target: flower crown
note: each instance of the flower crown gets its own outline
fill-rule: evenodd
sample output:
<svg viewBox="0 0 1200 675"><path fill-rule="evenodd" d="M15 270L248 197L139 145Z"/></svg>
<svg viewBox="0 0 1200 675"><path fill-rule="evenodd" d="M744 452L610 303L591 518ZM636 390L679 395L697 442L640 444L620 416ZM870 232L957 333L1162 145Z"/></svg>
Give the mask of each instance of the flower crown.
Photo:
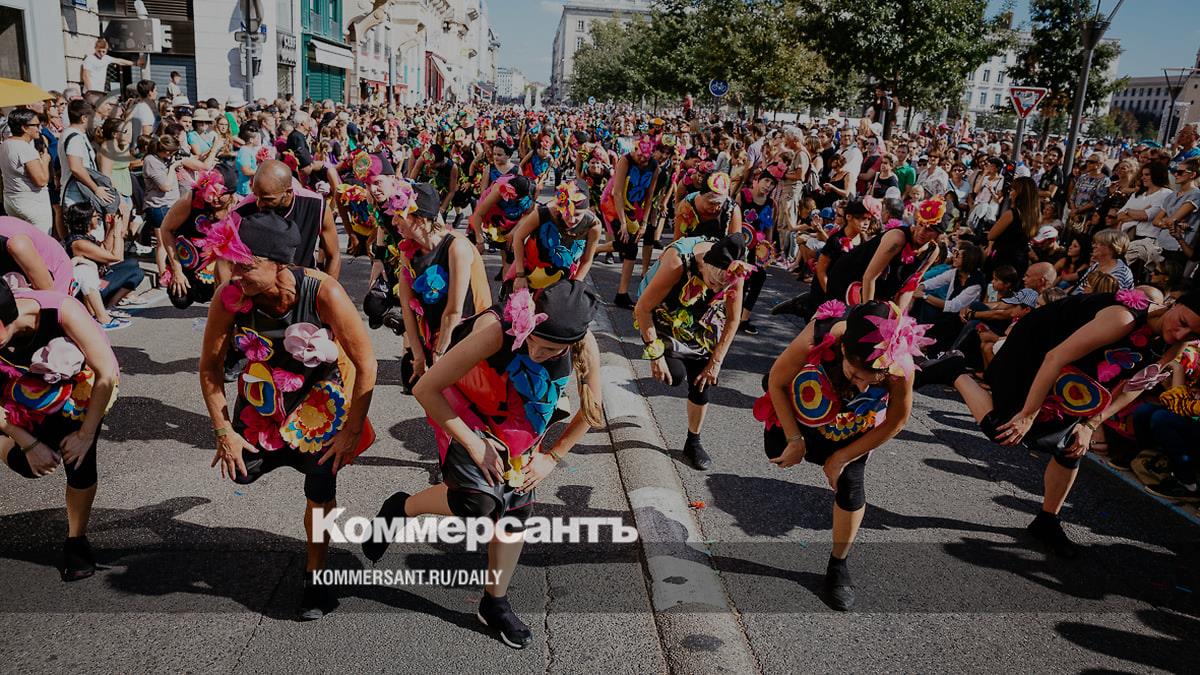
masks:
<svg viewBox="0 0 1200 675"><path fill-rule="evenodd" d="M208 170L200 175L193 184L192 193L192 208L202 208L206 205L215 205L218 199L229 192L221 173L215 170Z"/></svg>
<svg viewBox="0 0 1200 675"><path fill-rule="evenodd" d="M396 181L395 191L388 198L383 211L393 218L404 218L414 213L417 207L415 194L409 181L401 179Z"/></svg>
<svg viewBox="0 0 1200 675"><path fill-rule="evenodd" d="M236 263L248 264L253 261L253 254L240 237L238 231L240 227L241 217L236 211L231 211L228 215L210 226L204 241L203 247L207 255Z"/></svg>
<svg viewBox="0 0 1200 675"><path fill-rule="evenodd" d="M915 359L923 354L924 347L934 344L935 340L924 336L929 326L916 323L915 319L902 313L899 307L894 303L889 302L889 315L885 317L870 316L865 317L875 326L875 330L865 336L860 342L873 343L875 348L871 355L871 367L877 370L883 370L894 376L912 378L916 368Z"/></svg>
<svg viewBox="0 0 1200 675"><path fill-rule="evenodd" d="M583 193L579 191L573 183L567 182L559 186L556 191L556 201L560 213L565 223L569 226L574 223L577 203L582 201L587 197Z"/></svg>
<svg viewBox="0 0 1200 675"><path fill-rule="evenodd" d="M933 226L940 225L946 212L946 205L944 201L940 199L929 199L922 202L919 206L915 214L916 224Z"/></svg>

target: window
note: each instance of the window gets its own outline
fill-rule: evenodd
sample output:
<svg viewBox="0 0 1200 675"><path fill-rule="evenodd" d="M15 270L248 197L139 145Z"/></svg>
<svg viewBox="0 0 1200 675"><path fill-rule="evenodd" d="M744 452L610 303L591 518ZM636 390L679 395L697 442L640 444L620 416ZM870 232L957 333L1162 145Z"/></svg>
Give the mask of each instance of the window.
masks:
<svg viewBox="0 0 1200 675"><path fill-rule="evenodd" d="M969 82L970 81L974 81L975 77L975 75L973 71L969 72L967 77Z"/></svg>
<svg viewBox="0 0 1200 675"><path fill-rule="evenodd" d="M985 83L990 81L990 76L991 72L990 69L986 69L983 71L983 75L982 79Z"/></svg>
<svg viewBox="0 0 1200 675"><path fill-rule="evenodd" d="M1007 57L1007 53L1006 53L1001 56L1001 59L1002 63L1007 64L1008 60Z"/></svg>
<svg viewBox="0 0 1200 675"><path fill-rule="evenodd" d="M994 94L993 105L996 107L1000 107L1002 98L1000 93Z"/></svg>
<svg viewBox="0 0 1200 675"><path fill-rule="evenodd" d="M578 20L577 25L577 30L581 32L585 30L585 21L581 19L582 20Z"/></svg>
<svg viewBox="0 0 1200 675"><path fill-rule="evenodd" d="M25 35L25 27L24 12L14 8L0 7L0 77L30 81L29 61Z"/></svg>
<svg viewBox="0 0 1200 675"><path fill-rule="evenodd" d="M580 48L583 44L583 37L579 36L581 37L577 37L576 42L576 49Z"/></svg>
<svg viewBox="0 0 1200 675"><path fill-rule="evenodd" d="M987 100L987 92L981 92L980 95L979 106L986 106Z"/></svg>
<svg viewBox="0 0 1200 675"><path fill-rule="evenodd" d="M1004 82L1005 75L1005 71L1001 70L997 72L997 83L999 84L1003 84Z"/></svg>

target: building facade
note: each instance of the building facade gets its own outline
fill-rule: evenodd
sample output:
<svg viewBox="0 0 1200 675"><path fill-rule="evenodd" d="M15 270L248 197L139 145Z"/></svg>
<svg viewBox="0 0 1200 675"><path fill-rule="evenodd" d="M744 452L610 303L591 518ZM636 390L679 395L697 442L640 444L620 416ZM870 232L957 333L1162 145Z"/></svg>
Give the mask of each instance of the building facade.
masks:
<svg viewBox="0 0 1200 675"><path fill-rule="evenodd" d="M63 66L66 57L63 40L44 39L48 35L57 35L62 29L64 19L58 3L45 0L0 0L0 77L29 81L45 89L62 90L70 78ZM89 14L83 2L85 30L92 30L93 40L98 28L94 11ZM80 61L76 61L74 68L76 73L73 79L77 81Z"/></svg>
<svg viewBox="0 0 1200 675"><path fill-rule="evenodd" d="M1200 122L1200 50L1198 50L1191 74L1183 78L1178 96L1174 103L1173 115L1170 86L1165 75L1156 75L1130 78L1126 86L1114 94L1112 101L1112 109L1125 111L1139 117L1153 116L1160 131L1158 140L1166 142L1173 138L1182 125ZM1179 73L1171 73L1171 84L1179 83Z"/></svg>
<svg viewBox="0 0 1200 675"><path fill-rule="evenodd" d="M552 49L551 81L549 85L549 98L562 101L569 101L569 87L576 51L589 39L592 24L598 21L615 20L626 22L638 16L648 16L651 9L651 0L571 0L564 5L554 39Z"/></svg>
<svg viewBox="0 0 1200 675"><path fill-rule="evenodd" d="M524 89L528 81L520 69L508 67L497 68L496 85L497 97L502 100L512 100L523 96Z"/></svg>

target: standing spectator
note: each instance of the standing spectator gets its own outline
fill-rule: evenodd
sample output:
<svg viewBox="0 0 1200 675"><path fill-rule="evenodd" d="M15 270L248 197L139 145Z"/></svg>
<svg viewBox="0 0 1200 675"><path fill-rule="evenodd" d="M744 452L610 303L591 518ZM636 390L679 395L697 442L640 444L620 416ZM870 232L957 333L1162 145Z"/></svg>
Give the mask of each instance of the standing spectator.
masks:
<svg viewBox="0 0 1200 675"><path fill-rule="evenodd" d="M1088 230L1086 223L1090 218L1093 212L1103 204L1107 197L1110 181L1108 177L1103 173L1104 163L1104 157L1099 153L1092 153L1085 163L1085 170L1075 182L1073 191L1070 197L1071 211L1069 222L1072 230L1079 234Z"/></svg>
<svg viewBox="0 0 1200 675"><path fill-rule="evenodd" d="M1165 200L1171 193L1167 165L1160 162L1150 162L1141 168L1141 189L1128 199L1124 207L1119 210L1116 224L1123 231L1127 233L1131 241L1147 238L1157 238L1158 230L1153 223Z"/></svg>
<svg viewBox="0 0 1200 675"><path fill-rule="evenodd" d="M138 138L152 135L158 127L158 116L155 112L155 99L158 95L158 89L153 79L143 79L137 84L138 96L138 102L133 104L133 109L129 116L132 124L133 142L136 143Z"/></svg>
<svg viewBox="0 0 1200 675"><path fill-rule="evenodd" d="M251 179L257 170L258 166L257 154L261 148L258 129L247 123L242 129L239 135L244 144L237 152L236 162L237 174L236 194L243 197L251 193Z"/></svg>
<svg viewBox="0 0 1200 675"><path fill-rule="evenodd" d="M180 198L179 184L177 174L178 162L174 160L179 148L178 138L164 134L152 139L143 163L144 191L144 207L147 225L153 231L157 231L170 207Z"/></svg>
<svg viewBox="0 0 1200 675"><path fill-rule="evenodd" d="M109 46L105 38L96 39L94 52L83 59L80 74L81 92L86 94L93 92L102 94L106 92L107 70L109 65L114 64L121 66L133 66L133 62L108 55Z"/></svg>
<svg viewBox="0 0 1200 675"><path fill-rule="evenodd" d="M8 124L13 136L0 145L0 169L4 184L4 206L7 214L29 222L41 231L49 234L53 228L54 220L48 187L50 176L51 157L41 136L41 124L36 113L26 108L19 108L8 115Z"/></svg>
<svg viewBox="0 0 1200 675"><path fill-rule="evenodd" d="M298 112L294 119L294 128L287 138L287 149L293 153L297 161L297 169L303 180L310 180L314 173L320 176L325 170L325 163L319 160L314 160L309 146L308 139L315 127L315 122L309 114L304 112Z"/></svg>
<svg viewBox="0 0 1200 675"><path fill-rule="evenodd" d="M98 172L95 151L87 134L87 123L96 110L85 99L72 100L68 105L68 114L69 126L60 139L59 157L62 170L62 203L64 207L85 200L84 196L80 189L81 185L91 191L102 203L109 204L117 198L115 192L96 183L91 172Z"/></svg>
<svg viewBox="0 0 1200 675"><path fill-rule="evenodd" d="M1159 212L1155 217L1154 224L1159 229L1157 239L1165 257L1183 263L1190 259L1195 259L1196 232L1200 224L1200 189L1195 185L1200 177L1200 155L1180 162L1173 171L1176 188L1175 192L1165 199Z"/></svg>
<svg viewBox="0 0 1200 675"><path fill-rule="evenodd" d="M1177 133L1176 144L1179 150L1170 161L1169 169L1174 170L1184 161L1191 158L1200 157L1200 147L1197 147L1198 134L1196 125L1192 124L1188 124L1181 127Z"/></svg>
<svg viewBox="0 0 1200 675"><path fill-rule="evenodd" d="M191 104L182 87L181 74L177 71L172 71L170 75L170 81L167 86L167 92L173 106L185 106Z"/></svg>
<svg viewBox="0 0 1200 675"><path fill-rule="evenodd" d="M1061 211L1066 202L1065 179L1061 166L1062 156L1062 150L1056 146L1052 146L1044 153L1042 172L1038 182L1041 198L1051 200L1058 204Z"/></svg>

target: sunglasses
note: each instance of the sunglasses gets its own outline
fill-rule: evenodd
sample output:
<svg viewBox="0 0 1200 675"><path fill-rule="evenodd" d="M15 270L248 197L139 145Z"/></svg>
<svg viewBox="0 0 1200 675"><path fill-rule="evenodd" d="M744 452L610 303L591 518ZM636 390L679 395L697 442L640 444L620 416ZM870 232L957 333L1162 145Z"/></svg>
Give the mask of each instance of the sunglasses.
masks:
<svg viewBox="0 0 1200 675"><path fill-rule="evenodd" d="M1180 175L1186 173L1195 173L1189 169L1183 168L1177 168L1172 170L1172 174L1176 175Z"/></svg>

